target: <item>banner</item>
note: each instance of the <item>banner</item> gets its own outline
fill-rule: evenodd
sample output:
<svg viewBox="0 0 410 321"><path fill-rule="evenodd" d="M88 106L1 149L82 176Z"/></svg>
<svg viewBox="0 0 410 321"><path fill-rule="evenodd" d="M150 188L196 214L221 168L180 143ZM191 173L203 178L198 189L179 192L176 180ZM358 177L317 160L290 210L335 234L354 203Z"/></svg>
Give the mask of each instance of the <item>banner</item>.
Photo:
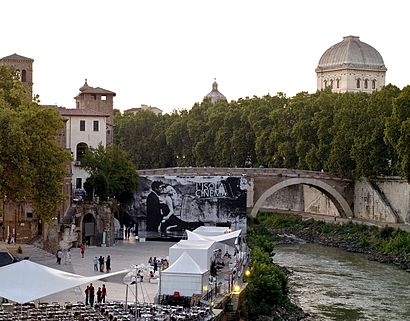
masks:
<svg viewBox="0 0 410 321"><path fill-rule="evenodd" d="M137 222L139 236L149 238L182 237L186 229L191 230L203 225L220 226L228 226L235 230L246 229L246 202L247 180L241 176L196 176L192 177L178 176L140 176L139 189L134 195L132 202L127 205L127 212L131 219Z"/></svg>

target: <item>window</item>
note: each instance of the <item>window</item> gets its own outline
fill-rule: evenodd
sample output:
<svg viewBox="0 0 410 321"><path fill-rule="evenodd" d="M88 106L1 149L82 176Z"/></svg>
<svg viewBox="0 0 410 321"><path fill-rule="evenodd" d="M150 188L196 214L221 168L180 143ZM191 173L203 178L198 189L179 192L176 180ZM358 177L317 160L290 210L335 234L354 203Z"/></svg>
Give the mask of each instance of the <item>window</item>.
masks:
<svg viewBox="0 0 410 321"><path fill-rule="evenodd" d="M22 70L21 75L21 80L22 82L26 82L27 80L26 70Z"/></svg>
<svg viewBox="0 0 410 321"><path fill-rule="evenodd" d="M372 89L376 89L376 80L372 80Z"/></svg>
<svg viewBox="0 0 410 321"><path fill-rule="evenodd" d="M80 120L80 131L85 131L85 120Z"/></svg>
<svg viewBox="0 0 410 321"><path fill-rule="evenodd" d="M31 212L26 212L26 218L33 218L33 213Z"/></svg>
<svg viewBox="0 0 410 321"><path fill-rule="evenodd" d="M82 178L76 178L76 188L82 188Z"/></svg>
<svg viewBox="0 0 410 321"><path fill-rule="evenodd" d="M340 84L340 82L338 78L336 81L336 87L339 88Z"/></svg>
<svg viewBox="0 0 410 321"><path fill-rule="evenodd" d="M107 96L106 95L102 95L101 98L102 101L106 101L107 100Z"/></svg>
<svg viewBox="0 0 410 321"><path fill-rule="evenodd" d="M92 94L93 99L96 100L97 100L97 95L96 94Z"/></svg>
<svg viewBox="0 0 410 321"><path fill-rule="evenodd" d="M325 80L324 82L324 86L326 89L327 85L327 80Z"/></svg>
<svg viewBox="0 0 410 321"><path fill-rule="evenodd" d="M357 79L356 82L356 87L359 88L360 88L360 79Z"/></svg>
<svg viewBox="0 0 410 321"><path fill-rule="evenodd" d="M365 79L364 84L364 88L367 89L368 89L368 79Z"/></svg>
<svg viewBox="0 0 410 321"><path fill-rule="evenodd" d="M85 143L79 143L76 148L76 161L80 163L83 156L88 148L88 145Z"/></svg>
<svg viewBox="0 0 410 321"><path fill-rule="evenodd" d="M334 79L330 80L330 86L333 90L333 80Z"/></svg>
<svg viewBox="0 0 410 321"><path fill-rule="evenodd" d="M93 123L93 130L94 132L98 132L99 130L99 122L98 120L94 120Z"/></svg>

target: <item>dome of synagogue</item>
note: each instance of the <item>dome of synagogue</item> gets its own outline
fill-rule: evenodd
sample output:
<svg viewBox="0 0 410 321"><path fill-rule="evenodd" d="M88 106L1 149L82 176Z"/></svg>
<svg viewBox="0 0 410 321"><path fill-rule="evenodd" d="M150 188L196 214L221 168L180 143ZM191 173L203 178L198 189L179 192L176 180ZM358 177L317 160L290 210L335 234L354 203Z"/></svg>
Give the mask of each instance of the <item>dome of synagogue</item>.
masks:
<svg viewBox="0 0 410 321"><path fill-rule="evenodd" d="M212 85L212 91L205 96L205 100L207 98L211 100L212 103L216 103L218 101L222 100L226 101L227 100L225 96L221 93L218 90L218 85L216 81L214 81L214 83Z"/></svg>
<svg viewBox="0 0 410 321"><path fill-rule="evenodd" d="M332 46L326 50L320 59L316 71L334 70L341 69L355 69L370 70L387 71L383 59L380 53L373 47L359 40L359 37L353 36L347 36L340 42Z"/></svg>

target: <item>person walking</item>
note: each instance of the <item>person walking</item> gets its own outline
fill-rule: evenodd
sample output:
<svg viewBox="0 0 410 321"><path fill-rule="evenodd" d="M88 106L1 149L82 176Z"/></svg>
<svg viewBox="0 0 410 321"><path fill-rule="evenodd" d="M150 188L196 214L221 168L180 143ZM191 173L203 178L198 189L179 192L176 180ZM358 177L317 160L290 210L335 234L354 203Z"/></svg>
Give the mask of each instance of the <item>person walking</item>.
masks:
<svg viewBox="0 0 410 321"><path fill-rule="evenodd" d="M84 257L85 249L85 245L82 243L80 246L80 252L83 259Z"/></svg>
<svg viewBox="0 0 410 321"><path fill-rule="evenodd" d="M106 267L106 271L108 274L111 270L111 259L109 254L106 259L106 263L105 261Z"/></svg>
<svg viewBox="0 0 410 321"><path fill-rule="evenodd" d="M107 295L107 290L105 286L105 284L103 284L102 287L101 292L102 290L101 298L101 302L105 303L105 299Z"/></svg>
<svg viewBox="0 0 410 321"><path fill-rule="evenodd" d="M85 305L88 305L89 303L89 298L90 288L88 284L85 290Z"/></svg>
<svg viewBox="0 0 410 321"><path fill-rule="evenodd" d="M94 271L98 271L99 270L98 263L99 265L99 260L96 255L93 260L93 263Z"/></svg>
<svg viewBox="0 0 410 321"><path fill-rule="evenodd" d="M92 284L93 283L90 283L89 292L89 301L91 308L94 304L94 297L95 293L94 288Z"/></svg>

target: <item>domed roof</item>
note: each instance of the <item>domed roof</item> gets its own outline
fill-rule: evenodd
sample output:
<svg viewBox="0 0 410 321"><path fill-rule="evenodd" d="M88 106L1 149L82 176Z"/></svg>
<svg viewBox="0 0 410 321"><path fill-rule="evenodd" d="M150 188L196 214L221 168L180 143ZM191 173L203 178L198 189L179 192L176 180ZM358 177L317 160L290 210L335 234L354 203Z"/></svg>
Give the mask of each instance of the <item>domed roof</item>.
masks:
<svg viewBox="0 0 410 321"><path fill-rule="evenodd" d="M209 98L213 104L220 100L227 100L225 96L221 93L218 90L218 85L216 81L216 79L212 85L212 91L205 96L205 98Z"/></svg>
<svg viewBox="0 0 410 321"><path fill-rule="evenodd" d="M93 88L89 86L87 82L87 79L85 79L85 82L83 86L79 88L80 92L83 92L87 90L91 89Z"/></svg>
<svg viewBox="0 0 410 321"><path fill-rule="evenodd" d="M326 50L320 59L316 71L320 71L334 69L354 68L355 69L366 69L386 71L387 70L384 64L383 58L377 50L371 46L359 40L359 37L353 36L347 36L340 42L332 46Z"/></svg>

